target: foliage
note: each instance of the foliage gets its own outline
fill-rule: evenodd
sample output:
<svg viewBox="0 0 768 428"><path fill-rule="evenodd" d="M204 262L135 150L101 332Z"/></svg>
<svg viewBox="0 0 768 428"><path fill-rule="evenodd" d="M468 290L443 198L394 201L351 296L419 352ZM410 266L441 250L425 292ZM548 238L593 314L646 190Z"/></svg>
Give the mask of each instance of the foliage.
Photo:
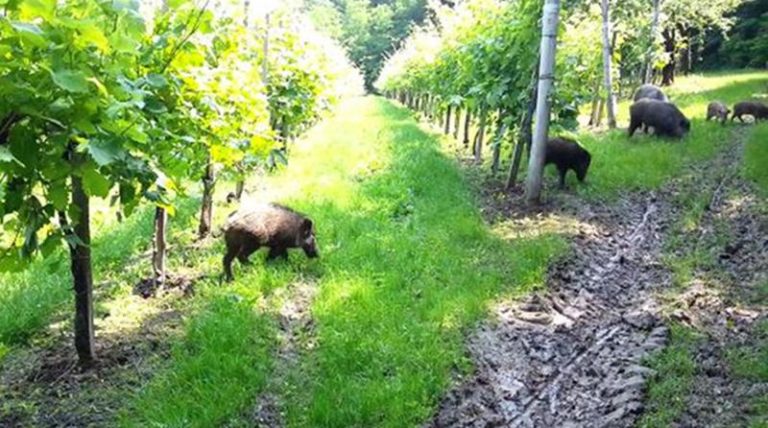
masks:
<svg viewBox="0 0 768 428"><path fill-rule="evenodd" d="M427 11L426 0L306 0L311 15L318 26L338 38L349 52L350 57L357 66L361 68L365 76L366 89L373 89L373 82L378 74L388 54L407 36L412 24L420 24L425 20Z"/></svg>
<svg viewBox="0 0 768 428"><path fill-rule="evenodd" d="M729 33L729 37L724 42L720 36L714 43L720 47L708 58L714 65L721 66L725 63L733 67L749 67L762 68L768 66L768 0L751 0L743 3L734 13L735 24Z"/></svg>

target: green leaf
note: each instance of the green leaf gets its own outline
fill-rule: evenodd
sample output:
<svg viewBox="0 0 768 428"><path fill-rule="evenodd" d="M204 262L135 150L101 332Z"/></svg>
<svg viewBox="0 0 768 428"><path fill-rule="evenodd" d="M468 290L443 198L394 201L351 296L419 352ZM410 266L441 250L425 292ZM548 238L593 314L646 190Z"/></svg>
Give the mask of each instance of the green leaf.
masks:
<svg viewBox="0 0 768 428"><path fill-rule="evenodd" d="M9 150L8 148L4 146L0 146L0 162L15 162L19 165L23 167L25 165L21 162L15 157L13 155Z"/></svg>
<svg viewBox="0 0 768 428"><path fill-rule="evenodd" d="M94 24L84 26L80 30L80 36L77 42L87 45L92 45L98 48L103 53L108 53L110 48L109 41L102 31Z"/></svg>
<svg viewBox="0 0 768 428"><path fill-rule="evenodd" d="M57 210L62 210L66 209L69 197L69 192L64 181L60 181L52 184L48 191L47 197Z"/></svg>
<svg viewBox="0 0 768 428"><path fill-rule="evenodd" d="M85 191L88 196L105 198L104 197L108 196L111 186L111 182L95 169L91 168L87 168L83 171L82 176L83 186Z"/></svg>
<svg viewBox="0 0 768 428"><path fill-rule="evenodd" d="M122 53L133 53L137 50L138 46L138 42L135 40L121 33L111 35L111 44L112 48L115 52Z"/></svg>
<svg viewBox="0 0 768 428"><path fill-rule="evenodd" d="M39 247L40 252L44 258L48 258L61 244L62 236L60 233L53 233L48 236L45 240Z"/></svg>
<svg viewBox="0 0 768 428"><path fill-rule="evenodd" d="M168 84L168 83L165 77L159 74L153 74L146 75L146 80L149 85L155 88L165 88Z"/></svg>
<svg viewBox="0 0 768 428"><path fill-rule="evenodd" d="M121 148L116 144L112 142L92 141L87 144L87 150L96 163L100 166L104 166L110 164L116 160L121 156L122 152Z"/></svg>
<svg viewBox="0 0 768 428"><path fill-rule="evenodd" d="M25 21L30 21L36 18L42 18L49 22L52 18L53 19L56 7L56 0L24 0L21 4L19 9L22 17Z"/></svg>
<svg viewBox="0 0 768 428"><path fill-rule="evenodd" d="M55 84L61 88L73 93L84 93L88 92L88 82L85 76L82 72L71 70L61 70L56 72L52 72L52 77Z"/></svg>
<svg viewBox="0 0 768 428"><path fill-rule="evenodd" d="M10 25L16 30L23 41L38 47L46 47L48 42L44 36L46 34L37 25L29 23L18 22L14 22Z"/></svg>

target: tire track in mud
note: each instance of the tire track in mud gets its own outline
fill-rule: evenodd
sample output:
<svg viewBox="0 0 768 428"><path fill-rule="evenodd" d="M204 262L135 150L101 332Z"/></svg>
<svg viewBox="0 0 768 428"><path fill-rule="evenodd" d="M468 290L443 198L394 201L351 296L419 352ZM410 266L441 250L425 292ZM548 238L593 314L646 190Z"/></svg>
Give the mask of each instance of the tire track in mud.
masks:
<svg viewBox="0 0 768 428"><path fill-rule="evenodd" d="M582 207L576 215L580 221L595 226L582 229L572 242L573 256L551 269L546 292L521 302L504 302L495 307L493 320L485 323L469 338L468 348L475 365L475 372L444 398L428 427L486 427L490 426L523 427L630 426L641 412L644 388L652 371L642 365L643 358L666 345L668 329L661 324L652 293L670 282L670 276L659 261L670 208L651 193L641 197L628 199L615 206Z"/></svg>

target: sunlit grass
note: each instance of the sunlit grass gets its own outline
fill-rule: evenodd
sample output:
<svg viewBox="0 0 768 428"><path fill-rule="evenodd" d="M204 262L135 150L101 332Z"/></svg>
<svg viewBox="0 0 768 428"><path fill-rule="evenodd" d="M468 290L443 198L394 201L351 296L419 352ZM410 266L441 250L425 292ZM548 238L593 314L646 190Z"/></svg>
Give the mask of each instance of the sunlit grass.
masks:
<svg viewBox="0 0 768 428"><path fill-rule="evenodd" d="M436 137L424 134L407 112L380 99L370 98L349 101L334 118L314 129L307 138L291 150L289 167L282 173L263 179L263 190L248 196L243 204L276 199L308 214L316 223L321 259L309 261L297 253L286 263L266 264L260 254L251 268L236 267L236 282L220 287L212 279L204 281L197 289L190 325L234 336L261 325L256 340L219 347L212 336L187 334L176 347L172 361L138 395L123 412L122 424L130 427L158 423L173 426L209 426L236 419L264 388L274 351L269 338L275 333L263 306L275 289L305 277L319 289L311 310L314 321L314 348L286 375L287 383L274 392L283 396L290 426L397 426L417 424L429 415L455 369L466 369L462 340L464 329L484 314L490 301L502 294L518 294L542 285L546 265L565 249L562 239L547 235L510 244L491 233L482 221L456 162L443 153ZM185 254L186 263L215 274L220 273L221 244ZM245 362L263 371L243 374L232 370L231 358L247 359L256 356L260 362ZM208 310L211 300L234 306L232 310ZM228 382L240 387L232 390L217 384ZM235 324L229 318L242 317Z"/></svg>

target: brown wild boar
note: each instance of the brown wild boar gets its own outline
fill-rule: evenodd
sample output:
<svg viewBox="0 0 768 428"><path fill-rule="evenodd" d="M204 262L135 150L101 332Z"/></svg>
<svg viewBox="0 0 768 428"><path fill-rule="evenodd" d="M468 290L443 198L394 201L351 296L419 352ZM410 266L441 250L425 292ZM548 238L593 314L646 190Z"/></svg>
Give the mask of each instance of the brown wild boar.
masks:
<svg viewBox="0 0 768 428"><path fill-rule="evenodd" d="M262 247L269 247L267 259L271 260L279 257L288 258L287 250L291 248L301 248L308 258L314 258L319 256L316 243L314 223L308 218L287 207L276 204L262 204L256 206L246 207L232 213L223 229L226 246L226 253L223 259L224 274L227 281L231 281L233 277L231 264L236 257L244 265L249 264L249 256Z"/></svg>

